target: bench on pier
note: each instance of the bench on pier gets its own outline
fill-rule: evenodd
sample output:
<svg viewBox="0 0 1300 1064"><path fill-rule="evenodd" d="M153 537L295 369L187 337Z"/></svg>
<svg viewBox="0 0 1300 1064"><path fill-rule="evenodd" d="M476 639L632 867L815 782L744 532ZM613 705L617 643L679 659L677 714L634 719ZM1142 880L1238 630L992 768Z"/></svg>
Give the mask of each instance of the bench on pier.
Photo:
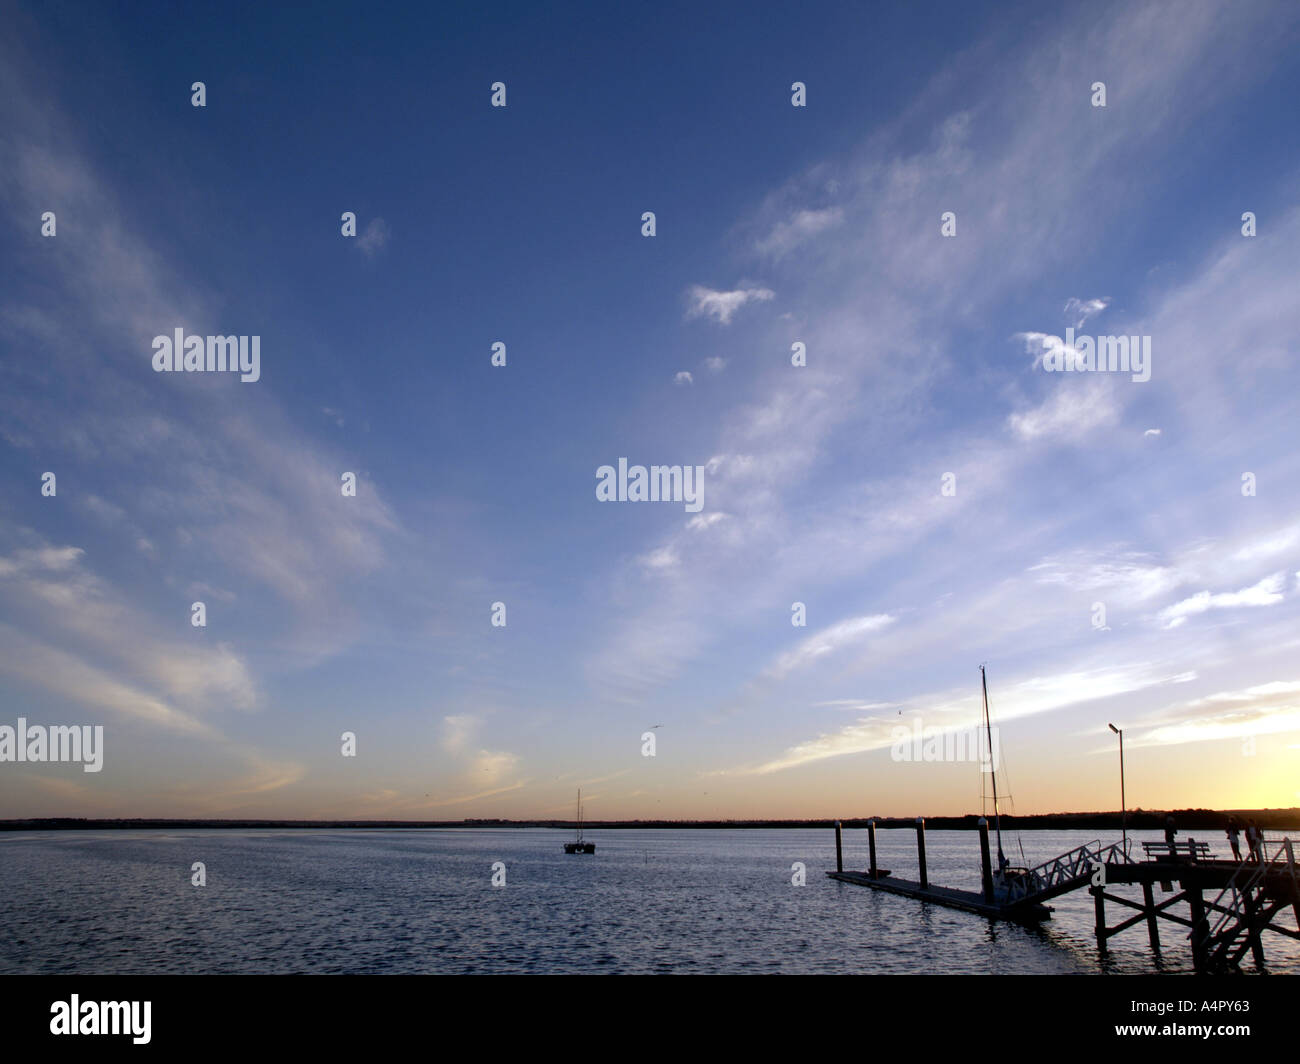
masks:
<svg viewBox="0 0 1300 1064"><path fill-rule="evenodd" d="M1208 843L1189 840L1185 842L1142 842L1148 860L1173 860L1186 859L1195 861L1208 860L1214 857Z"/></svg>

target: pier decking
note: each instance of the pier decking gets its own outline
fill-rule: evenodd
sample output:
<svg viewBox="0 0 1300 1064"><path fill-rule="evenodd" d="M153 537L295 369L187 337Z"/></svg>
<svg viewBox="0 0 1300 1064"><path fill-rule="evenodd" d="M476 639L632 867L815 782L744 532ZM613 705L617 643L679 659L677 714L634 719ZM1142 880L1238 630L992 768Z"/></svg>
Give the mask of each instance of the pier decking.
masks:
<svg viewBox="0 0 1300 1064"><path fill-rule="evenodd" d="M896 878L888 875L872 877L869 872L848 872L827 872L830 878L869 887L882 891L963 910L994 919L1009 919L1018 922L1033 922L1050 918L1050 907L1033 904L1012 909L996 904L987 904L980 893L933 885L923 886L917 882Z"/></svg>

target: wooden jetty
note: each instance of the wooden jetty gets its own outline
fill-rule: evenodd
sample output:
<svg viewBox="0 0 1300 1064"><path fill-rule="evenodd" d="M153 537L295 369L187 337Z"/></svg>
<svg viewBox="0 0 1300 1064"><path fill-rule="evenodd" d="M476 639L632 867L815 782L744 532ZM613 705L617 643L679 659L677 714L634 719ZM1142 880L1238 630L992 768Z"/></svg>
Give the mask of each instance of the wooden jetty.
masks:
<svg viewBox="0 0 1300 1064"><path fill-rule="evenodd" d="M1051 917L1047 900L1075 890L1087 889L1094 899L1095 935L1099 952L1104 955L1108 938L1144 922L1153 954L1160 955L1159 920L1187 927L1196 973L1235 972L1248 951L1257 970L1266 971L1263 931L1300 940L1300 876L1295 857L1296 842L1290 838L1263 840L1243 859L1216 859L1204 841L1146 843L1144 859L1133 858L1128 841L1103 846L1099 841L1081 846L1035 867L1008 875L1005 866L995 875L990 857L988 821L979 819L982 883L980 893L929 884L926 866L923 818L916 818L919 881L903 880L876 866L875 819L869 821L870 863L866 871L844 871L840 822L835 822L837 869L826 873L832 879L965 911L991 919L1031 924ZM1113 926L1107 924L1107 901L1135 912ZM1141 886L1141 902L1112 892L1115 885ZM1173 896L1157 902L1156 887ZM1187 916L1171 910L1185 902Z"/></svg>
<svg viewBox="0 0 1300 1064"><path fill-rule="evenodd" d="M929 901L952 908L960 909L993 919L1017 919L998 905L988 905L978 893L933 885L923 887L919 883L888 876L873 878L866 872L827 873L832 878L923 901ZM1038 906L1018 917L1025 922L1049 918L1050 908Z"/></svg>
<svg viewBox="0 0 1300 1064"><path fill-rule="evenodd" d="M1300 940L1300 877L1295 856L1296 840L1286 837L1272 841L1262 838L1244 859L1215 859L1206 845L1189 838L1187 843L1146 844L1146 860L1105 865L1100 882L1089 887L1095 906L1095 933L1099 951L1105 953L1107 939L1145 920L1151 950L1158 955L1160 948L1159 919L1188 928L1196 972L1219 973L1237 971L1248 950L1257 971L1267 971L1262 932L1267 931ZM1109 901L1137 911L1135 915L1108 927L1104 904ZM1112 884L1141 885L1143 894L1142 903L1107 891ZM1158 903L1154 899L1154 885L1173 896ZM1169 911L1182 901L1187 903L1188 917ZM1295 926L1287 926L1286 914L1289 910Z"/></svg>
<svg viewBox="0 0 1300 1064"><path fill-rule="evenodd" d="M979 822L983 867L984 891L980 893L929 884L924 843L924 820L917 817L919 882L893 877L888 869L879 869L876 859L875 820L869 821L870 863L868 870L857 872L844 870L842 859L841 824L836 822L837 856L837 870L826 873L830 878L869 887L873 889L967 911L993 919L1002 919L1025 923L1033 923L1049 918L1051 909L1036 899L1000 899L995 889L991 866L987 820L982 818Z"/></svg>
<svg viewBox="0 0 1300 1064"><path fill-rule="evenodd" d="M1087 872L1079 860L1071 862L1061 859L1033 893L1023 889L1034 870L1012 867L1003 852L996 773L985 669L981 665L981 682L983 694L983 722L989 750L988 766L992 783L994 820L997 836L997 872L992 871L988 821L982 817L979 821L982 869L982 891L978 893L931 885L928 880L925 849L925 829L923 817L916 818L919 882L894 878L877 867L874 817L869 821L870 865L867 873L844 873L840 822L836 822L837 871L827 874L834 878L917 899L977 913L993 919L1006 919L1024 923L1038 922L1049 917L1051 909L1042 903L1061 891L1060 884Z"/></svg>

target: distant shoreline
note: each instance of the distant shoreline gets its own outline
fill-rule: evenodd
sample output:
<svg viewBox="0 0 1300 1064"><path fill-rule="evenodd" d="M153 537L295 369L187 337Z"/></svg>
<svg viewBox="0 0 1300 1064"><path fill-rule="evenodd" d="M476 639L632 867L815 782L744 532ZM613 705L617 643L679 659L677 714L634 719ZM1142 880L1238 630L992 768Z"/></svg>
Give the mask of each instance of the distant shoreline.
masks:
<svg viewBox="0 0 1300 1064"><path fill-rule="evenodd" d="M449 829L499 828L573 829L572 820L526 820L470 819L454 821L229 819L184 819L140 818L132 819L32 818L0 820L0 832L36 831L300 829L304 830ZM1179 833L1195 830L1223 831L1230 816L1254 821L1264 830L1300 830L1300 807L1282 809L1230 810L1187 809L1163 811L1138 810L1127 813L1127 827L1131 830L1164 830L1166 817L1172 815ZM681 829L832 829L834 819L763 820L672 820L584 821L584 830ZM1023 830L1121 830L1124 818L1117 812L1080 812L1016 816L1002 814L1002 827ZM979 814L925 817L926 827L936 830L976 830ZM878 827L884 829L915 827L915 817L875 818ZM845 829L865 829L870 817L839 818Z"/></svg>

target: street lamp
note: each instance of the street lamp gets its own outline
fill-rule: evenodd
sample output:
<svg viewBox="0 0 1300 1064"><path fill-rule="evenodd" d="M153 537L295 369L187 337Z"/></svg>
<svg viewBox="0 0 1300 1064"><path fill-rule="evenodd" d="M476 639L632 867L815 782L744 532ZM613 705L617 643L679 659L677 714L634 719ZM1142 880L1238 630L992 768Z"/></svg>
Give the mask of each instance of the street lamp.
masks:
<svg viewBox="0 0 1300 1064"><path fill-rule="evenodd" d="M1121 779L1122 826L1124 845L1127 853L1126 804L1124 786L1123 730L1108 722L1109 729L1119 736Z"/></svg>

